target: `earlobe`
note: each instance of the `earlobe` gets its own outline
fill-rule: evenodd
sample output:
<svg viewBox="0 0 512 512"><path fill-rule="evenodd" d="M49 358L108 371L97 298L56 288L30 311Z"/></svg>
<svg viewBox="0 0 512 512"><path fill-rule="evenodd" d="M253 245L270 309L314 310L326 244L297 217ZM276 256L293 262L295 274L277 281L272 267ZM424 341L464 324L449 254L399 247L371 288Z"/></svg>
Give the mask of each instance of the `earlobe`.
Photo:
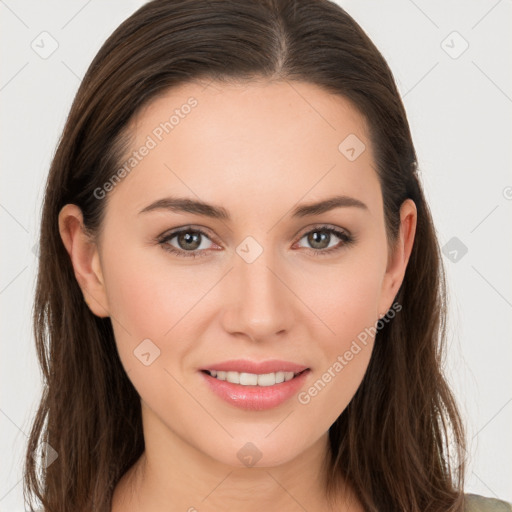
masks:
<svg viewBox="0 0 512 512"><path fill-rule="evenodd" d="M82 213L79 207L73 204L66 204L59 213L59 231L64 245L68 253L74 270L75 276L84 296L84 300L95 315L101 317L109 317L108 303L97 245L85 231Z"/></svg>
<svg viewBox="0 0 512 512"><path fill-rule="evenodd" d="M410 198L402 203L400 210L400 224L399 235L393 252L390 256L383 282L381 297L380 311L387 310L391 307L393 301L403 281L413 246L415 237L417 221L417 211L415 203Z"/></svg>

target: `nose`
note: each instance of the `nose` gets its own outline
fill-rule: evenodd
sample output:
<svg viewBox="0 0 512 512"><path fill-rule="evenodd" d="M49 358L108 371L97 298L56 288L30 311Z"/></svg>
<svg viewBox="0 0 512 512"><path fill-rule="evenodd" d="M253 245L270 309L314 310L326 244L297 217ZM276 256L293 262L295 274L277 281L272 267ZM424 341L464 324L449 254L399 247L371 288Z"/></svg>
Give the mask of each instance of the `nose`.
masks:
<svg viewBox="0 0 512 512"><path fill-rule="evenodd" d="M297 319L297 309L299 302L293 292L293 284L288 282L290 278L283 265L278 263L271 250L264 250L255 261L249 263L236 254L234 260L234 267L229 273L225 288L225 306L222 319L224 329L231 334L244 335L253 341L263 341L289 332Z"/></svg>

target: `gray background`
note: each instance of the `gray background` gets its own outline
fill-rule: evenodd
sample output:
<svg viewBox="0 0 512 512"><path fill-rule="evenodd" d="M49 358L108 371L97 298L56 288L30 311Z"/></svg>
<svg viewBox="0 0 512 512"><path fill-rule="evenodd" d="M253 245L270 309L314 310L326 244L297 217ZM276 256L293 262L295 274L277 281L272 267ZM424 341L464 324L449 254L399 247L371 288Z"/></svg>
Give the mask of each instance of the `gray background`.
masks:
<svg viewBox="0 0 512 512"><path fill-rule="evenodd" d="M512 248L510 232L512 203L511 144L512 73L510 68L512 5L511 0L487 1L354 0L338 2L356 19L388 60L405 103L419 159L421 175L445 258L450 296L449 347L446 368L467 424L470 445L466 491L512 500L512 420L511 333L512 283L510 267ZM22 511L21 463L28 433L42 386L32 338L31 315L37 258L37 242L43 188L49 166L71 102L88 65L108 35L144 1L35 1L0 0L1 68L0 83L2 186L0 190L0 225L2 232L2 255L0 273L1 336L0 471L0 511Z"/></svg>

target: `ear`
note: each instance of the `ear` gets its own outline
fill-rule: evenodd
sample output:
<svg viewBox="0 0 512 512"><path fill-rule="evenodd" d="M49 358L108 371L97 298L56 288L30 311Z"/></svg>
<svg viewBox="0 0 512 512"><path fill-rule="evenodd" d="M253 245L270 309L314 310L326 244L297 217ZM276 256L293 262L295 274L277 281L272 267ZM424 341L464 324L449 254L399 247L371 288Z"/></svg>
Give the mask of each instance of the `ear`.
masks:
<svg viewBox="0 0 512 512"><path fill-rule="evenodd" d="M60 211L58 220L60 236L69 255L74 269L75 276L82 291L84 298L92 312L98 317L109 317L109 311L107 298L97 245L85 231L81 209L73 204L67 204Z"/></svg>
<svg viewBox="0 0 512 512"><path fill-rule="evenodd" d="M394 251L389 255L386 272L382 283L381 296L379 307L380 317L384 316L391 306L394 299L403 281L409 259L411 254L416 231L417 219L417 211L415 203L412 199L407 199L402 204L400 210L400 224L399 235L395 245Z"/></svg>

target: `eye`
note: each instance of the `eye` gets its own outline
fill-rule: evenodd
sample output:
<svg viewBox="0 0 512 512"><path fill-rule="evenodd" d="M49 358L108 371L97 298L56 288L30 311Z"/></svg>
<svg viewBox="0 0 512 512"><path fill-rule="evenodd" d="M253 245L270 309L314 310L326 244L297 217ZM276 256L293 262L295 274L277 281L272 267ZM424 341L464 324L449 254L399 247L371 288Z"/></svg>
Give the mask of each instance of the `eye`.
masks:
<svg viewBox="0 0 512 512"><path fill-rule="evenodd" d="M329 226L321 225L305 233L299 241L305 238L307 243L310 244L311 248L307 248L313 251L315 255L323 256L340 250L355 242L355 237L344 231ZM336 243L336 238L342 242Z"/></svg>
<svg viewBox="0 0 512 512"><path fill-rule="evenodd" d="M203 231L199 229L185 228L171 233L158 240L158 242L164 250L179 256L188 257L206 256L208 254L204 251L210 247L206 246L205 248L204 239L209 239L208 235ZM175 238L177 246L170 242Z"/></svg>

